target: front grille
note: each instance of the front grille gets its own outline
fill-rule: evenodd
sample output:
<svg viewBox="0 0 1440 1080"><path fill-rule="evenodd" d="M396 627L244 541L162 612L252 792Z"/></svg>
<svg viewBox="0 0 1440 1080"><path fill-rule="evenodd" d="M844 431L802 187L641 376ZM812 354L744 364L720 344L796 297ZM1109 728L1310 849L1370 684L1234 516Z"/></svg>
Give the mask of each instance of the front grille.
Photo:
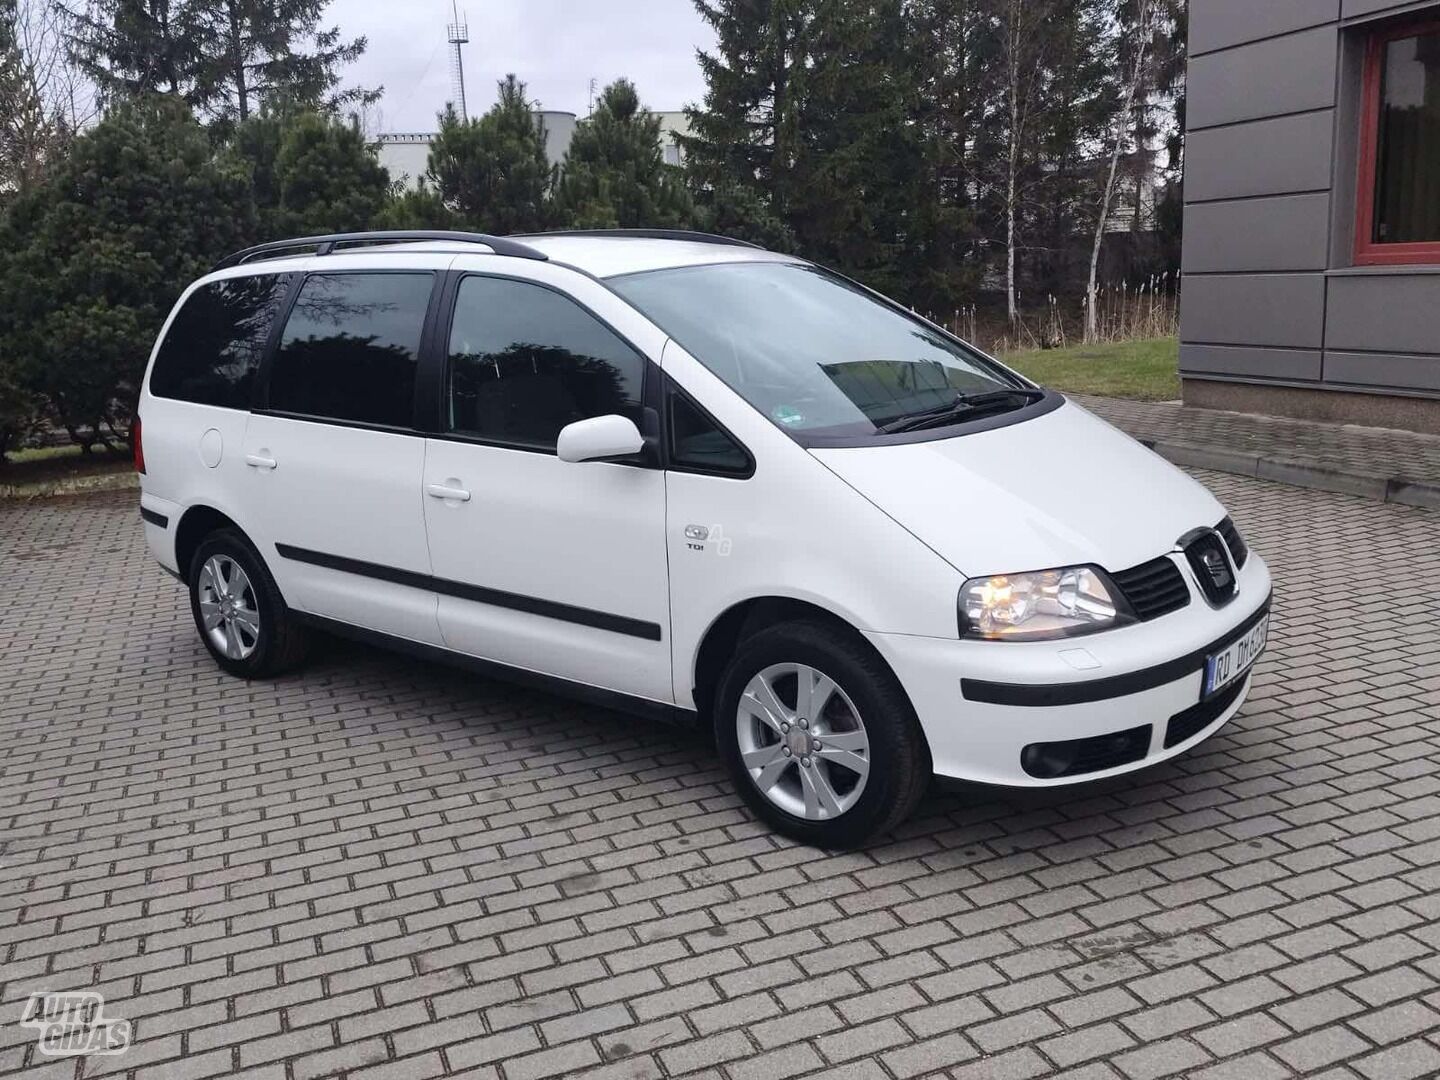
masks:
<svg viewBox="0 0 1440 1080"><path fill-rule="evenodd" d="M1114 573L1111 577L1141 621L1149 621L1185 607L1190 603L1190 593L1178 566L1169 557L1161 557L1126 571Z"/></svg>
<svg viewBox="0 0 1440 1080"><path fill-rule="evenodd" d="M1121 732L1075 740L1030 744L1021 751L1021 764L1026 774L1039 779L1053 779L1097 772L1142 760L1148 754L1152 730L1151 725L1144 725Z"/></svg>
<svg viewBox="0 0 1440 1080"><path fill-rule="evenodd" d="M1203 701L1173 716L1168 723L1164 745L1168 749L1186 741L1214 723L1236 700L1244 689L1249 676L1244 676L1207 701Z"/></svg>
<svg viewBox="0 0 1440 1080"><path fill-rule="evenodd" d="M1230 551L1236 567L1243 568L1248 559L1249 552L1248 547L1231 519L1227 516L1216 528L1224 540Z"/></svg>

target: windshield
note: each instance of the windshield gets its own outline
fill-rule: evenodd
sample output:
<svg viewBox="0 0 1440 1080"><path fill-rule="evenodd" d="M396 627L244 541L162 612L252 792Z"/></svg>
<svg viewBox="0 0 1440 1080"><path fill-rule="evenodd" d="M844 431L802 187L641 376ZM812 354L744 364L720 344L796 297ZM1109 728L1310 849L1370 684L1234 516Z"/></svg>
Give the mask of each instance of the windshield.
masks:
<svg viewBox="0 0 1440 1080"><path fill-rule="evenodd" d="M784 430L811 436L870 436L902 429L909 419L939 413L943 422L963 397L1024 389L1024 384L975 351L838 276L805 264L750 262L652 271L612 278L608 283L735 391ZM1002 394L986 410L1023 408L1027 398ZM969 419L974 410L962 408L953 420Z"/></svg>

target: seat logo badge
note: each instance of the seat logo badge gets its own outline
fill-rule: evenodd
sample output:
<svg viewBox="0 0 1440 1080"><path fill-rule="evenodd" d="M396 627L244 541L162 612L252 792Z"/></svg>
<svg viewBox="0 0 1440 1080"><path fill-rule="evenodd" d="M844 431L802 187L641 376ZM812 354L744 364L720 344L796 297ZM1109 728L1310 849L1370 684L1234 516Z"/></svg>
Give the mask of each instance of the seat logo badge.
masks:
<svg viewBox="0 0 1440 1080"><path fill-rule="evenodd" d="M725 557L731 554L732 540L724 535L721 525L703 526L694 524L685 526L684 532L687 548L693 551L703 552L712 547L720 557Z"/></svg>
<svg viewBox="0 0 1440 1080"><path fill-rule="evenodd" d="M1219 587L1226 587L1230 581L1230 574L1223 555L1217 550L1212 548L1203 552L1203 561L1214 583Z"/></svg>

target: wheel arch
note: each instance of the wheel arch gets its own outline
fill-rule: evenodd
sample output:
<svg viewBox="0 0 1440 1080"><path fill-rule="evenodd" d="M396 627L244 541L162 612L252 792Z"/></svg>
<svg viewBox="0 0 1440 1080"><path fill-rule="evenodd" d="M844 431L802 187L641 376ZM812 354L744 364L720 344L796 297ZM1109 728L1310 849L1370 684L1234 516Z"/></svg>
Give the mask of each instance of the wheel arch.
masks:
<svg viewBox="0 0 1440 1080"><path fill-rule="evenodd" d="M259 551L253 540L234 519L212 506L205 504L197 504L186 508L175 529L175 555L177 568L182 578L188 582L190 563L196 550L205 537L218 529L231 528L241 533L252 547Z"/></svg>
<svg viewBox="0 0 1440 1080"><path fill-rule="evenodd" d="M749 598L733 604L713 621L702 636L692 667L692 692L697 712L703 718L711 718L714 696L727 663L741 642L762 628L784 622L805 619L833 626L852 638L886 667L908 700L909 694L888 662L851 621L827 608L808 600L776 595Z"/></svg>

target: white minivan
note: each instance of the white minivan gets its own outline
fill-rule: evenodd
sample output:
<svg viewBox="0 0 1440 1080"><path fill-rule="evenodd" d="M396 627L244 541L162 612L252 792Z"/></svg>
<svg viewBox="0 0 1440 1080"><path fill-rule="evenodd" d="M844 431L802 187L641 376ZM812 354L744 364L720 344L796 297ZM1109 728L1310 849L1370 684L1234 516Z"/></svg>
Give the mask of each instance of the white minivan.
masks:
<svg viewBox="0 0 1440 1080"><path fill-rule="evenodd" d="M278 674L302 658L307 633L316 627L627 709L708 725L746 803L777 830L821 846L852 847L911 812L931 776L1033 788L1113 776L1177 756L1212 734L1240 707L1266 636L1272 593L1269 571L1205 488L1060 394L1041 388L905 308L823 267L732 240L690 233L624 231L499 238L467 233L361 233L291 240L238 252L185 291L159 336L140 396L136 443L145 531L153 556L187 585L200 638L222 669L246 679Z"/></svg>

